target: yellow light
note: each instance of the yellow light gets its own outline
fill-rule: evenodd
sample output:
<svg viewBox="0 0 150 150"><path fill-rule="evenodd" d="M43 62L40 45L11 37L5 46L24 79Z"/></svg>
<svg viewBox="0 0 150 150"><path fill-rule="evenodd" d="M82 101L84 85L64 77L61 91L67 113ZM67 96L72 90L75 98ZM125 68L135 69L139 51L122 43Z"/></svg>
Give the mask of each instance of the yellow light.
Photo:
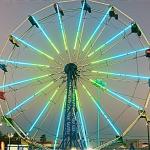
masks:
<svg viewBox="0 0 150 150"><path fill-rule="evenodd" d="M5 150L5 144L2 140L1 143L0 147L2 149L0 150Z"/></svg>
<svg viewBox="0 0 150 150"><path fill-rule="evenodd" d="M77 150L77 148L73 148L75 147L71 148L71 150Z"/></svg>

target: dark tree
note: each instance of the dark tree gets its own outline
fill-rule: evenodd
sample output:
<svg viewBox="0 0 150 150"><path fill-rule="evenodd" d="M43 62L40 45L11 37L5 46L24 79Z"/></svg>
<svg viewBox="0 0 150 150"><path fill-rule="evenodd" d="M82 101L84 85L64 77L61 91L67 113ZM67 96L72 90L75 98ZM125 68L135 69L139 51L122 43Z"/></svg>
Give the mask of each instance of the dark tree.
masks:
<svg viewBox="0 0 150 150"><path fill-rule="evenodd" d="M17 133L15 131L14 136L16 138L18 138L19 137Z"/></svg>
<svg viewBox="0 0 150 150"><path fill-rule="evenodd" d="M0 140L3 136L3 134L1 130L0 133Z"/></svg>
<svg viewBox="0 0 150 150"><path fill-rule="evenodd" d="M43 143L46 142L46 135L44 133L42 136L41 134L40 141L41 142Z"/></svg>
<svg viewBox="0 0 150 150"><path fill-rule="evenodd" d="M20 139L19 135L15 132L13 136L14 140L20 140Z"/></svg>

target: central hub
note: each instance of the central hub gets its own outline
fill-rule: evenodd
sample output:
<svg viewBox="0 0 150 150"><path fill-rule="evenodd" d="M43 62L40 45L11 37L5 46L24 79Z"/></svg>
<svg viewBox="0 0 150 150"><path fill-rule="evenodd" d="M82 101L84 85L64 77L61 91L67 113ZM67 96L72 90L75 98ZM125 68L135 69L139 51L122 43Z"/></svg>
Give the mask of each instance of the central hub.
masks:
<svg viewBox="0 0 150 150"><path fill-rule="evenodd" d="M70 64L66 64L64 70L65 73L68 74L72 75L73 76L77 75L77 65L73 63L68 63Z"/></svg>

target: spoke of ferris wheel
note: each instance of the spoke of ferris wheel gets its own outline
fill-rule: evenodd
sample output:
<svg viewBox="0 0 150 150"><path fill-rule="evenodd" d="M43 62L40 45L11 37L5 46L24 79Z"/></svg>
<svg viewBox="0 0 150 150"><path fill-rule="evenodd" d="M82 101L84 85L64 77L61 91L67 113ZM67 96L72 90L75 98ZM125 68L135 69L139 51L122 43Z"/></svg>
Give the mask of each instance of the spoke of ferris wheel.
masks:
<svg viewBox="0 0 150 150"><path fill-rule="evenodd" d="M67 41L66 35L63 23L62 24L62 19L59 11L58 4L56 4L57 10L58 14L57 12L60 26L63 39L65 50L68 50Z"/></svg>
<svg viewBox="0 0 150 150"><path fill-rule="evenodd" d="M61 124L63 115L64 109L66 98L66 94L65 92L63 103L61 110L60 116L57 129L56 135L54 143L54 147L53 150L56 150L57 143L59 135Z"/></svg>
<svg viewBox="0 0 150 150"><path fill-rule="evenodd" d="M86 51L85 50L88 46L91 41L97 33L102 25L106 19L109 13L112 8L111 6L106 12L105 14L98 25L89 39L82 50L82 51Z"/></svg>
<svg viewBox="0 0 150 150"><path fill-rule="evenodd" d="M32 135L33 138L37 135L40 130L41 127L50 115L51 112L49 111L47 111L45 115L45 116L42 121L40 121L39 125L38 123L38 128L36 128L36 130L33 136ZM56 103L55 104L54 98L51 104L55 105ZM64 87L63 92L65 89ZM58 86L61 87L61 86L62 85ZM60 92L60 94L61 94L61 93Z"/></svg>
<svg viewBox="0 0 150 150"><path fill-rule="evenodd" d="M59 89L59 87L57 87L53 94L48 101L44 107L43 109L42 107L42 110L39 114L34 122L28 131L28 134L31 132L41 118L43 116L41 115L45 115L44 114L51 103L53 99L57 93Z"/></svg>
<svg viewBox="0 0 150 150"><path fill-rule="evenodd" d="M84 137L86 147L87 149L89 145L88 142L86 135L85 125L84 124L84 120L81 112L79 99L77 90L75 90L75 94L77 99L77 106L79 114L81 124L82 128L82 132Z"/></svg>
<svg viewBox="0 0 150 150"><path fill-rule="evenodd" d="M137 60L137 59L145 56L145 54L143 55L137 56L130 58L122 59L115 62L111 62L111 63L106 61L107 66L109 66L110 68L110 66L119 64L131 61ZM102 64L99 66L102 68L106 67ZM92 70L95 66L92 66L94 67L91 67ZM88 65L89 65L89 64L88 63Z"/></svg>
<svg viewBox="0 0 150 150"><path fill-rule="evenodd" d="M50 111L48 112L47 112L45 117L44 118L40 123L39 126L35 132L33 136L33 138L38 134L39 130L41 127L41 125L43 125L45 121L48 117L50 115Z"/></svg>
<svg viewBox="0 0 150 150"><path fill-rule="evenodd" d="M125 39L127 39L124 37L128 37L126 36L130 35L130 33L127 35L126 35L115 42L109 47L103 51L102 50L101 55L103 55L107 53L111 50L113 50L111 49L118 45L122 43L121 42Z"/></svg>
<svg viewBox="0 0 150 150"><path fill-rule="evenodd" d="M58 54L60 53L58 49L55 45L50 38L49 36L48 38L48 36L42 27L39 23L35 18L35 17L32 16L34 20L39 27L39 28L42 32L43 34L49 42L54 49Z"/></svg>
<svg viewBox="0 0 150 150"><path fill-rule="evenodd" d="M49 68L49 65L37 64L30 63L26 62L20 62L13 60L8 60L0 59L0 62L6 63L9 64L7 63L11 64L25 66L30 66L43 67Z"/></svg>
<svg viewBox="0 0 150 150"><path fill-rule="evenodd" d="M102 34L104 31L106 27L106 25L104 25L104 26L99 33L94 41L92 42L90 47L87 51L82 60L83 61L78 62L80 63L84 61L85 60L92 49L96 42ZM109 21L109 20L108 19L108 21Z"/></svg>
<svg viewBox="0 0 150 150"><path fill-rule="evenodd" d="M67 51L69 58L70 63L71 62L71 58L70 54L67 43L67 38L66 34L63 23L62 22L62 16L61 15L58 7L59 7L57 3L56 6L57 10L58 14L57 12L59 21L61 31L64 44L65 50Z"/></svg>
<svg viewBox="0 0 150 150"><path fill-rule="evenodd" d="M36 131L37 132L35 132L33 137L35 137L38 133L40 128L44 123L50 115L51 112L49 110L46 114L46 116L42 119L44 120L40 121L39 125ZM56 103L57 102L53 100L52 102L54 106ZM64 87L63 90L64 91L66 87ZM58 86L61 87L61 85ZM60 95L62 94L61 92Z"/></svg>
<svg viewBox="0 0 150 150"><path fill-rule="evenodd" d="M120 39L115 42L108 48L102 52L101 51L101 56L108 52L110 50L117 45L123 40L126 38L124 37ZM88 55L92 49L95 43L103 32L105 30L106 26L106 24L100 33L97 38L93 43L89 50L87 52L82 61L86 58L87 58Z"/></svg>
<svg viewBox="0 0 150 150"><path fill-rule="evenodd" d="M86 18L85 20L86 13L85 11L85 14L83 18L83 25L82 25L80 37L79 42L79 46L77 50L76 63L77 61L78 63L78 60L82 52L81 49L82 39L85 26ZM74 52L75 53L76 53L76 51ZM75 55L76 54L74 54L74 55Z"/></svg>
<svg viewBox="0 0 150 150"><path fill-rule="evenodd" d="M139 80L131 80L132 78L125 79L127 78L122 79L121 77L119 78L118 76L118 78L115 76L110 76L110 78L107 74L105 77L101 77L102 80L107 80L108 78L111 82L111 80L119 82L123 82L122 83L124 82L129 83L133 84L131 83L136 83L137 85L137 83L141 85L143 85L147 84L147 80L140 80L140 83ZM98 76L96 75L92 75L94 74L89 75L89 72L86 76L86 74L82 74L83 79L85 77L89 77L89 78L93 77L94 78L98 78ZM125 95L130 97L132 96L127 95ZM137 98L138 97L131 97L133 98ZM143 98L138 98L140 99L141 99Z"/></svg>
<svg viewBox="0 0 150 150"><path fill-rule="evenodd" d="M48 77L54 74L47 74L45 75L44 75L36 77L23 80L18 81L4 85L0 86L0 89L12 86L17 86L15 85L21 84L32 81L37 80Z"/></svg>
<svg viewBox="0 0 150 150"><path fill-rule="evenodd" d="M96 39L92 42L90 47L87 51L83 58L79 63L83 62L88 56L88 55L97 41L104 31L106 27L106 24L101 30L98 35Z"/></svg>
<svg viewBox="0 0 150 150"><path fill-rule="evenodd" d="M82 86L85 90L88 95L94 103L103 116L112 128L119 137L120 133L120 130L114 123L110 117L109 115L108 117L108 115L96 101L95 99L87 89L85 86L85 85L82 84Z"/></svg>
<svg viewBox="0 0 150 150"><path fill-rule="evenodd" d="M52 60L54 60L54 58L47 54L35 47L23 40L13 35L13 36L15 39L28 47L29 47L40 54L43 55Z"/></svg>
<svg viewBox="0 0 150 150"><path fill-rule="evenodd" d="M124 29L117 34L115 35L103 44L92 52L87 56L90 57L98 51L101 50L101 52L103 48L114 41L115 39L125 34L125 32L126 32L130 29L132 25L131 24L129 25Z"/></svg>
<svg viewBox="0 0 150 150"><path fill-rule="evenodd" d="M84 0L81 11L79 21L76 35L75 40L74 47L74 51L76 49L78 40L80 35L80 33L82 22L84 12L85 0Z"/></svg>
<svg viewBox="0 0 150 150"><path fill-rule="evenodd" d="M91 50L97 41L104 31L106 27L106 24L101 30L95 40L93 41L91 46L90 49Z"/></svg>
<svg viewBox="0 0 150 150"><path fill-rule="evenodd" d="M139 49L132 51L130 49L130 52L125 53L114 56L102 59L100 59L96 61L91 62L91 64L95 64L107 61L111 60L110 61L115 59L127 57L127 56L135 54L139 52L142 52L148 49L148 47L146 47L144 48Z"/></svg>
<svg viewBox="0 0 150 150"><path fill-rule="evenodd" d="M11 114L18 109L29 102L36 96L37 96L42 92L52 85L54 82L53 80L52 82L51 82L44 87L39 90L39 91L35 93L31 96L24 100L12 109L8 112L7 111L6 115L10 115Z"/></svg>
<svg viewBox="0 0 150 150"><path fill-rule="evenodd" d="M108 75L112 76L116 76L121 78L122 77L134 79L139 80L139 79L142 80L149 80L150 78L149 76L143 76L128 74L118 73L112 72L108 72L98 71L92 70L91 72L95 73Z"/></svg>
<svg viewBox="0 0 150 150"><path fill-rule="evenodd" d="M116 99L128 105L129 106L130 106L135 109L138 110L143 110L143 107L142 107L131 100L130 100L126 98L114 91L101 85L97 83L91 79L89 79L91 83L92 83L96 86L97 86L102 89L105 91L103 92L105 92Z"/></svg>

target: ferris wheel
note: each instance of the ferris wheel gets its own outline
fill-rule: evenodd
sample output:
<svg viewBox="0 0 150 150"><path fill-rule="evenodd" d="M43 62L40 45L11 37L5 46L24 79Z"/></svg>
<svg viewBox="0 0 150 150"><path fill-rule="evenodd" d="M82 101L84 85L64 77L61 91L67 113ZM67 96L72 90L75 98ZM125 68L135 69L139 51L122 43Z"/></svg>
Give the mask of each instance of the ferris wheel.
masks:
<svg viewBox="0 0 150 150"><path fill-rule="evenodd" d="M49 139L53 140L53 149L69 149L74 148L83 150L92 147L101 149L115 142L123 141L123 137L127 135L136 123L139 118L144 115L149 102L147 98L149 91L149 63L146 57L150 57L149 43L141 28L133 19L114 6L102 2L91 0L70 0L64 0L56 3L52 3L27 17L19 26L13 30L1 52L0 67L3 77L0 89L2 119L18 133L20 137L28 142L41 147L42 145L38 143L40 135L46 134ZM106 139L106 143L102 144L99 142Z"/></svg>

